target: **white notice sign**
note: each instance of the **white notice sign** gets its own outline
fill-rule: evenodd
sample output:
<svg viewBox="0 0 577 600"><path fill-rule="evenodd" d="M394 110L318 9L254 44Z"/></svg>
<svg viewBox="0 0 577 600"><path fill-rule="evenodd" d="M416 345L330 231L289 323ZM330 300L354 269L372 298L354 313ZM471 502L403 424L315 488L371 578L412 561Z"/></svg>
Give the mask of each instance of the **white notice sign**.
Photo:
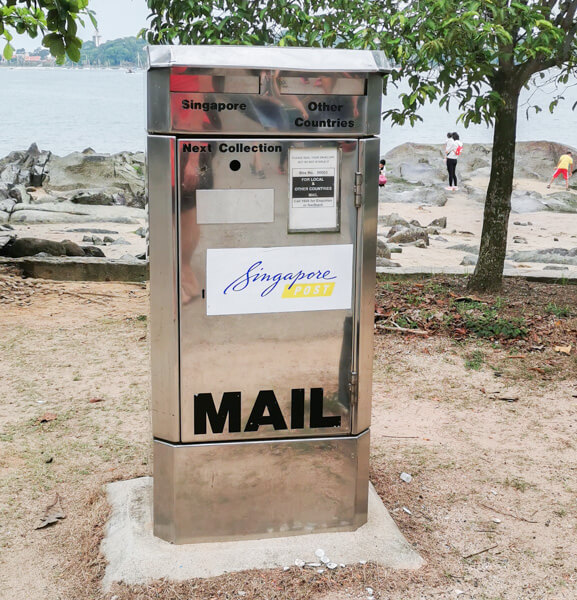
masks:
<svg viewBox="0 0 577 600"><path fill-rule="evenodd" d="M259 248L207 249L207 285L206 289L207 315L245 314L350 309L352 304L353 258L353 244L337 245Z"/></svg>
<svg viewBox="0 0 577 600"><path fill-rule="evenodd" d="M289 157L290 183L289 231L324 230L338 230L338 148L291 148Z"/></svg>

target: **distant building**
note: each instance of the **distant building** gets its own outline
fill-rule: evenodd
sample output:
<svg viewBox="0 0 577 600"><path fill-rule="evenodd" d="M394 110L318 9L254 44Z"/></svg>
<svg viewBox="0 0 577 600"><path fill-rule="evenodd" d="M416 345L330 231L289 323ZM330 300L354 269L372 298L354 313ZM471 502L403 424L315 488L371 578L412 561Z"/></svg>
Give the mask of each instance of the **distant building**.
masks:
<svg viewBox="0 0 577 600"><path fill-rule="evenodd" d="M99 47L101 44L101 36L98 31L97 29L92 37L92 40L94 44L95 47Z"/></svg>

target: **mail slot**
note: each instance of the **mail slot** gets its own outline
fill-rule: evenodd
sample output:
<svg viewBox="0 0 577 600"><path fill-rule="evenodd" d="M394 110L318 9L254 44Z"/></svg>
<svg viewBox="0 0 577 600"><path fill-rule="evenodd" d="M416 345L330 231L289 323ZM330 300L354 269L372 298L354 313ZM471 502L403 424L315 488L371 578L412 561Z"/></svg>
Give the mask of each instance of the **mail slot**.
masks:
<svg viewBox="0 0 577 600"><path fill-rule="evenodd" d="M147 94L151 291L152 416L154 443L154 529L157 536L176 543L267 537L355 529L366 521L367 508L380 115L384 58L377 52L294 48L150 46Z"/></svg>

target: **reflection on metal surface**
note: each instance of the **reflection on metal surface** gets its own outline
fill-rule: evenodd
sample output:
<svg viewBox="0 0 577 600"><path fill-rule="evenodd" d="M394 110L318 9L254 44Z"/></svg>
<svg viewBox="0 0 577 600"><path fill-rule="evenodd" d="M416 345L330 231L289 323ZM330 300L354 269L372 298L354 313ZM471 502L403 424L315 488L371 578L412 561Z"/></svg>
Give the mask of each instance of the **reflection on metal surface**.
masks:
<svg viewBox="0 0 577 600"><path fill-rule="evenodd" d="M369 433L360 436L322 439L175 446L159 442L154 443L154 484L155 534L174 543L185 543L284 536L323 531L349 531L355 529L366 520L368 481L358 479L366 475L360 464L368 461Z"/></svg>
<svg viewBox="0 0 577 600"><path fill-rule="evenodd" d="M311 95L319 95L326 94L326 86L323 85L323 77L301 76L296 77L286 76L281 78L279 85L282 94ZM365 95L366 79L352 76L346 77L330 77L333 82L331 86L331 94L338 95L357 96L361 96Z"/></svg>
<svg viewBox="0 0 577 600"><path fill-rule="evenodd" d="M249 247L256 239L262 247L279 246L306 246L355 243L357 213L352 197L353 178L357 165L357 140L336 141L276 140L273 145L265 140L251 140L250 145L239 139L193 141L179 139L181 239L181 278L182 284L180 329L181 385L181 430L183 443L210 440L285 437L289 434L306 436L339 435L351 432L348 377L351 361L351 328L346 324L352 315L352 310L337 310L325 312L211 316L207 315L206 299L199 292L206 287L207 249ZM232 223L199 225L198 219L193 223L189 211L196 210L196 197L200 189L268 189L273 186L277 198L288 198L289 179L282 172L290 147L341 149L340 189L349 191L342 201L340 232L287 234L288 201L275 202L275 220L270 224ZM241 431L228 431L228 423L222 432L195 433L195 399L198 394L211 394L215 412L221 407L224 395L233 392L241 393ZM264 424L255 431L244 432L259 392L272 390L288 429L275 428L274 423ZM340 426L310 427L310 389L323 389L323 416L340 416ZM294 388L306 390L302 426L290 428ZM186 291L192 275L196 284L194 296ZM240 165L236 171L229 167L234 160ZM193 246L193 252L183 251Z"/></svg>

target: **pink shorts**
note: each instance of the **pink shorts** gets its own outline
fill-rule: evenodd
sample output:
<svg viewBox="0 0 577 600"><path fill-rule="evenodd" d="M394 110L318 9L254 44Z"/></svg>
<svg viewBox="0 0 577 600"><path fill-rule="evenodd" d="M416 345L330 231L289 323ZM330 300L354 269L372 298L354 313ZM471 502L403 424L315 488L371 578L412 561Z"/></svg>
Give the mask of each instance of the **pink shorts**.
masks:
<svg viewBox="0 0 577 600"><path fill-rule="evenodd" d="M563 179L564 177L565 181L568 181L568 169L557 169L553 176L554 179L558 177L559 175L563 175Z"/></svg>

